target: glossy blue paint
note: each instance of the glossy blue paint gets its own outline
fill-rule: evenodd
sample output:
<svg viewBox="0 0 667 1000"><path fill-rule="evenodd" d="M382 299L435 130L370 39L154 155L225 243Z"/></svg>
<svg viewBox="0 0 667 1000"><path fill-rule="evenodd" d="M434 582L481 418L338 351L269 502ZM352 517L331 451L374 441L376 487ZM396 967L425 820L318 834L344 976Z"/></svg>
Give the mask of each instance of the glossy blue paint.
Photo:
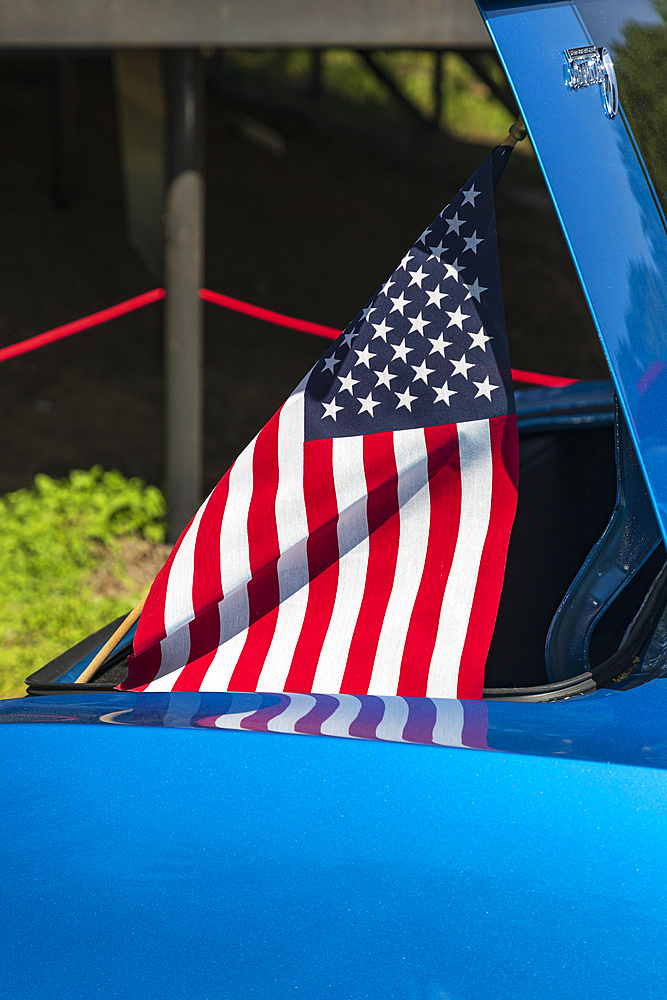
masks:
<svg viewBox="0 0 667 1000"><path fill-rule="evenodd" d="M506 744L498 753L335 738L140 726L57 724L0 725L2 882L0 909L0 994L8 998L230 998L330 997L334 1000L478 1000L562 1000L563 996L594 1000L661 997L666 972L664 888L667 876L666 684L654 682L645 688L554 705L489 705L490 736ZM94 713L157 696L118 694L2 703L3 718L19 706L23 715ZM660 747L658 767L559 758L554 740L583 740L598 759L613 745L617 758L638 759L643 728Z"/></svg>
<svg viewBox="0 0 667 1000"><path fill-rule="evenodd" d="M611 381L601 380L580 381L565 387L553 388L533 388L515 391L517 422L520 435L544 431L551 431L568 427L572 428L614 426L614 393Z"/></svg>
<svg viewBox="0 0 667 1000"><path fill-rule="evenodd" d="M514 6L479 0L479 5L514 90L548 184L585 291L633 437L664 537L667 539L667 277L667 237L663 217L637 155L622 112L612 121L603 114L598 86L572 92L563 83L563 49L592 43L603 44L592 38L573 5L561 3ZM635 5L625 4L629 17Z"/></svg>

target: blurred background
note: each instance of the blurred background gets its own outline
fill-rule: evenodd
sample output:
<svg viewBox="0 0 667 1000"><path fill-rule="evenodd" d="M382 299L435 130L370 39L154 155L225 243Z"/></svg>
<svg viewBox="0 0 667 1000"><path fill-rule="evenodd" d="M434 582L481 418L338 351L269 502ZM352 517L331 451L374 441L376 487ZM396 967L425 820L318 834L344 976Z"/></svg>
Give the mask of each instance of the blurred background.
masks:
<svg viewBox="0 0 667 1000"><path fill-rule="evenodd" d="M206 186L205 287L280 312L342 329L514 121L513 100L494 52L480 49L226 48L206 45L195 50L205 92L202 163ZM160 303L0 364L0 697L23 693L22 679L68 646L134 605L166 557L163 307ZM137 238L136 191L128 190L128 134L122 95L128 67L110 50L75 49L0 51L0 349L163 284L159 248ZM496 195L500 256L507 323L513 367L579 378L605 377L605 361L538 165L527 140L518 145ZM327 346L324 340L205 305L203 495L209 491Z"/></svg>

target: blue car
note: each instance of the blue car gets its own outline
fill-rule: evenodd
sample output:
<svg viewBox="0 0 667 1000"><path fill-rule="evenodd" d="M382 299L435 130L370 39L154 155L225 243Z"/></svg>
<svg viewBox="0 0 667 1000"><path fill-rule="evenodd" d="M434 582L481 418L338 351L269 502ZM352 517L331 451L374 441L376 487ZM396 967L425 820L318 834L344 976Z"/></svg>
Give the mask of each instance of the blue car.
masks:
<svg viewBox="0 0 667 1000"><path fill-rule="evenodd" d="M75 684L118 623L81 642L28 679L30 698L0 702L3 885L0 912L0 996L9 998L114 997L278 1000L294 997L339 1000L529 1000L660 998L667 993L666 917L667 853L667 482L667 146L661 114L667 80L667 5L663 1L542 3L479 2L544 172L609 362L610 380L517 392L521 485L501 604L487 665L484 700L266 693L138 693L113 690L126 674L132 631L88 684Z"/></svg>

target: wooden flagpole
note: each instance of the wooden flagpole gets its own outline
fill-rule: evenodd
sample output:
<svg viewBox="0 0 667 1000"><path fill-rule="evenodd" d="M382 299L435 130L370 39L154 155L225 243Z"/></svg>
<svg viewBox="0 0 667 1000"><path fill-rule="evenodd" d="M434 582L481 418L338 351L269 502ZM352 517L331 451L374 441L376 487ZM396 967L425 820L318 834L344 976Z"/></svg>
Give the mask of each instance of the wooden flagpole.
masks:
<svg viewBox="0 0 667 1000"><path fill-rule="evenodd" d="M130 612L95 656L88 666L77 679L74 683L83 684L92 679L100 667L139 618L145 604L146 596Z"/></svg>

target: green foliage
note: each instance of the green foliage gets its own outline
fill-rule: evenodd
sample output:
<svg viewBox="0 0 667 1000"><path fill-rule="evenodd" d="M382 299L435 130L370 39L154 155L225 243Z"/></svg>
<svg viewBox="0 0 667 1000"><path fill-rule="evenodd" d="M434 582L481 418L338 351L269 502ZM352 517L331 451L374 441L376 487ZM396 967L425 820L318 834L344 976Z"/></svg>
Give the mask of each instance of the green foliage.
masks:
<svg viewBox="0 0 667 1000"><path fill-rule="evenodd" d="M453 51L443 55L443 78L441 127L463 141L493 143L504 137L512 119L505 107L496 100L467 63ZM323 53L322 78L324 89L328 95L340 99L360 114L391 126L405 124L405 112L355 51L350 49L328 49ZM431 118L435 110L434 79L436 54L426 51L392 51L373 53L379 64L398 84L406 95L427 118ZM282 79L299 85L308 86L312 69L312 54L306 50L229 50L226 56L228 65L241 78L253 79L264 78ZM487 69L499 85L503 83L503 73L497 65L490 60Z"/></svg>
<svg viewBox="0 0 667 1000"><path fill-rule="evenodd" d="M622 41L613 47L613 56L619 89L619 97L664 204L667 200L667 134L663 125L667 119L667 0L654 0L653 6L663 23L639 24L629 18L623 28Z"/></svg>
<svg viewBox="0 0 667 1000"><path fill-rule="evenodd" d="M163 542L166 505L161 492L137 479L127 479L118 472L104 472L99 466L87 471L75 470L63 481L38 474L32 488L19 490L0 498L0 698L23 693L22 679L95 629L128 610L140 597L127 574L121 553L121 540L140 535L152 542ZM96 594L92 586L93 573L103 564L110 566L110 573L119 580L122 596Z"/></svg>

